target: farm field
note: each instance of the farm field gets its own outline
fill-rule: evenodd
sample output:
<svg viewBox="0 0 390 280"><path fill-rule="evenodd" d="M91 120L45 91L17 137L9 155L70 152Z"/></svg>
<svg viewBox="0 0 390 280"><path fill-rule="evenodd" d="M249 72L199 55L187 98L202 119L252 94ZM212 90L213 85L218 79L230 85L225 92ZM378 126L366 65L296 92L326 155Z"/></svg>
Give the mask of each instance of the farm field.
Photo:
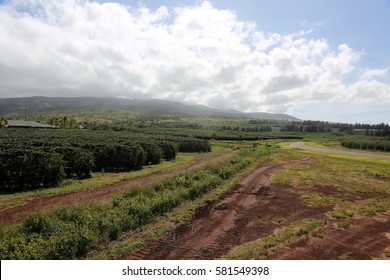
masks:
<svg viewBox="0 0 390 280"><path fill-rule="evenodd" d="M212 0L136 1L114 0L0 0L0 251L1 279L29 279L50 280L55 276L66 279L156 278L183 279L245 278L300 279L334 278L360 280L390 276L390 35L390 0L372 1L230 1ZM315 262L276 261L272 260L319 260Z"/></svg>
<svg viewBox="0 0 390 280"><path fill-rule="evenodd" d="M282 150L271 160L263 163L242 179L229 191L216 200L198 208L190 218L161 237L136 250L122 254L119 259L213 259L217 258L236 259L388 259L390 255L390 215L389 162L376 163L347 158L335 158L293 150L289 151Z"/></svg>
<svg viewBox="0 0 390 280"><path fill-rule="evenodd" d="M390 164L388 148L388 126L373 126L369 135L362 135L361 130L344 132L343 125L313 122L291 125L286 121L257 120L241 118L214 118L211 126L201 123L209 118L168 118L133 122L133 127L106 127L98 129L20 130L0 129L1 182L0 207L0 259L390 259ZM344 142L358 149L341 146ZM308 146L296 143L303 140Z"/></svg>
<svg viewBox="0 0 390 280"><path fill-rule="evenodd" d="M117 193L129 188L143 185L147 185L158 182L160 180L171 177L177 174L187 172L201 167L212 161L225 160L231 155L224 153L213 154L213 159L211 159L210 155L204 156L200 155L196 157L196 159L186 164L159 172L139 176L133 179L122 180L117 182L104 185L96 188L53 194L44 195L40 194L37 195L33 194L25 197L24 202L20 205L8 206L8 207L0 211L0 221L5 224L16 223L35 211L42 209L46 209L55 205L67 204L77 202L92 200L104 200L112 197Z"/></svg>

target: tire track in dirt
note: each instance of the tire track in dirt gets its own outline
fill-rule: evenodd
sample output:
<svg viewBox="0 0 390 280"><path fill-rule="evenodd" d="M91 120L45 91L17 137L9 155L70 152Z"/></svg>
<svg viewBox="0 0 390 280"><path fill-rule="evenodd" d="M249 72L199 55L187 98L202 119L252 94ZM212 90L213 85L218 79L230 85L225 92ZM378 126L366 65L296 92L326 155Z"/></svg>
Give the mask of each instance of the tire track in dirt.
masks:
<svg viewBox="0 0 390 280"><path fill-rule="evenodd" d="M390 252L390 236L386 236L390 234L390 215L383 214L377 217L365 219L352 219L352 225L347 229L338 228L331 225L321 229L316 235L317 237L307 237L286 246L281 246L273 250L273 253L268 256L268 259L303 259L308 260L312 259L317 260L341 259L358 260L366 260L378 258L382 258L382 255L386 249Z"/></svg>
<svg viewBox="0 0 390 280"><path fill-rule="evenodd" d="M234 247L241 244L252 241L270 234L277 228L307 217L324 217L324 213L330 210L331 206L310 207L302 203L300 195L289 191L292 187L288 185L270 185L270 178L274 171L279 169L288 164L303 163L311 159L311 157L306 157L301 159L288 161L284 163L260 166L247 176L242 179L235 187L215 201L209 203L197 209L191 218L160 238L147 244L139 250L122 255L118 259L217 259L224 255Z"/></svg>
<svg viewBox="0 0 390 280"><path fill-rule="evenodd" d="M99 188L70 192L54 195L34 195L28 198L25 204L7 208L0 210L0 222L4 224L9 224L16 223L22 220L31 213L38 210L49 208L55 205L62 204L70 204L77 201L98 200L106 199L111 197L116 193L132 186L143 185L148 185L167 178L172 177L177 174L194 170L202 167L213 161L218 161L225 160L232 156L232 153L215 153L213 154L200 155L195 161L170 169L157 173L139 177L130 180L126 180L110 184L105 185Z"/></svg>

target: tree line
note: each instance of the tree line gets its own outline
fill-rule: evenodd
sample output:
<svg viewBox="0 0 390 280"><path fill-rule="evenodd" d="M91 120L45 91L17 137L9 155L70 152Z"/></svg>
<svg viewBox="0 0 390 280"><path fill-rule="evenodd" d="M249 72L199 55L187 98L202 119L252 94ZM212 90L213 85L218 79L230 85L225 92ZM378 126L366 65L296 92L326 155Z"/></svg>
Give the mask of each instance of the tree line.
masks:
<svg viewBox="0 0 390 280"><path fill-rule="evenodd" d="M294 121L288 124L283 124L280 131L287 132L307 132L322 133L338 131L339 132L344 132L348 134L353 134L357 131L363 131L365 135L378 136L386 136L390 135L390 126L382 122L381 124L363 124L357 123L353 124L343 123L333 123L321 121L312 121L308 120L302 122Z"/></svg>
<svg viewBox="0 0 390 280"><path fill-rule="evenodd" d="M341 145L347 148L355 149L368 150L372 150L383 151L387 152L390 151L390 141L388 140L373 140L369 141L355 140L342 140Z"/></svg>

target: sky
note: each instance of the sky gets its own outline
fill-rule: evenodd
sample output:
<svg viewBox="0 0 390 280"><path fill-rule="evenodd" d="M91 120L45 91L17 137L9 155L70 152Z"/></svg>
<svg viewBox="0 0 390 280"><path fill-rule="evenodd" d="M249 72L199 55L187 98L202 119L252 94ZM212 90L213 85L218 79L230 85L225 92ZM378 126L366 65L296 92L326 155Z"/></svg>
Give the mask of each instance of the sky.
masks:
<svg viewBox="0 0 390 280"><path fill-rule="evenodd" d="M57 1L35 0L0 0L0 98L35 96L85 96L148 99L153 98L252 112L286 113L302 119L348 122L371 123L390 122L390 0L275 0L241 1L225 0L195 1L185 0L103 1L69 0Z"/></svg>

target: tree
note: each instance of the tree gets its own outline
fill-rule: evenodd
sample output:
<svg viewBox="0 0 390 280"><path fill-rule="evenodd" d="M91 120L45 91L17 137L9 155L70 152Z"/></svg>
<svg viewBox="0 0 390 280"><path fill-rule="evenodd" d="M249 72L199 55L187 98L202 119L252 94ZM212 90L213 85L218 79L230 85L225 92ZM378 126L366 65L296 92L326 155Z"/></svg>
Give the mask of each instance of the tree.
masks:
<svg viewBox="0 0 390 280"><path fill-rule="evenodd" d="M8 127L8 124L6 119L2 118L0 118L0 128L4 128Z"/></svg>

